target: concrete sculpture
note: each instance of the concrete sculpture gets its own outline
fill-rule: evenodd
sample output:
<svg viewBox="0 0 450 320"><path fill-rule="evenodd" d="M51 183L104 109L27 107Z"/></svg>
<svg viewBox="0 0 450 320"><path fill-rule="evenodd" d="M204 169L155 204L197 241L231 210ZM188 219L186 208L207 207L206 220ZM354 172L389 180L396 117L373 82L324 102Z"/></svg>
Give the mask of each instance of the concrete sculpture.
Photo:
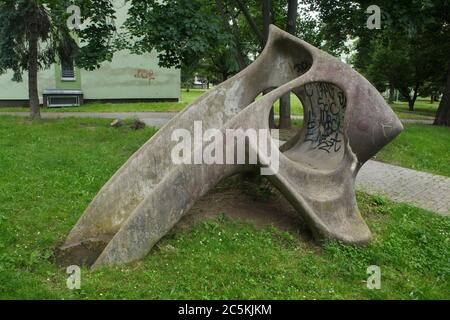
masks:
<svg viewBox="0 0 450 320"><path fill-rule="evenodd" d="M224 178L237 173L267 166L266 156L259 151L257 165L241 164L174 164L170 156L177 141L172 141L173 131L181 128L193 133L195 121L201 121L204 131L214 127L224 133L226 129L268 129L270 109L275 101L287 93L294 92L302 102L304 109L304 125L295 137L281 147L274 149L279 159L278 170L267 177L286 197L303 218L318 239L331 238L354 244L364 244L370 241L371 233L358 211L354 187L356 175L360 167L378 151L401 132L402 125L380 94L368 81L347 65L303 41L271 25L268 44L256 61L237 75L208 92L176 116L136 152L103 187L67 237L62 252L76 262L92 264L93 268L124 263L143 258L160 239L172 228L197 200ZM269 89L273 90L255 101L260 93ZM269 137L267 143L276 147L276 140Z"/></svg>

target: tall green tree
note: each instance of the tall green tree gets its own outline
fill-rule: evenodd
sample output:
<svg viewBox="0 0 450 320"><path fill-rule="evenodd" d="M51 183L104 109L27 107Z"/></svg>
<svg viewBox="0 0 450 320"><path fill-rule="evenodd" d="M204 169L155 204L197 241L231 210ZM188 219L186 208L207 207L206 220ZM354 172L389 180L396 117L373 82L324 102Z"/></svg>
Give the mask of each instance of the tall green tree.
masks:
<svg viewBox="0 0 450 320"><path fill-rule="evenodd" d="M114 9L112 3L107 0L80 0L75 2L63 0L0 0L0 75L8 70L13 70L13 81L22 81L22 73L28 73L29 104L32 119L40 119L40 114L38 92L38 71L49 68L58 60L62 61L74 58L78 66L90 69L98 67L100 62L112 58L113 47L109 41L114 34L115 28L110 22L114 18ZM82 18L81 22L88 21L82 29L69 30L67 22L70 16L66 9L73 4L80 6ZM79 42L74 39L75 34L78 38Z"/></svg>
<svg viewBox="0 0 450 320"><path fill-rule="evenodd" d="M263 49L267 40L268 28L269 23L277 25L295 35L299 35L298 0L217 0L213 1L201 0L176 0L168 1L146 0L131 0L132 7L126 25L129 31L128 38L135 52L147 52L153 50L159 52L160 65L166 67L179 67L184 66L191 69L196 66L209 71L212 78L220 78L224 80L246 67ZM288 103L283 102L280 114L282 119L280 127L289 126L290 120L290 109ZM311 31L311 24L303 24L307 29Z"/></svg>
<svg viewBox="0 0 450 320"><path fill-rule="evenodd" d="M280 129L285 128L289 128L291 125L291 108L290 99L291 95L289 93L280 98L280 112L279 127ZM288 0L288 7L286 23L286 31L291 34L296 35L297 29L298 7L298 0Z"/></svg>
<svg viewBox="0 0 450 320"><path fill-rule="evenodd" d="M434 45L429 43L429 38L420 38L410 39L398 32L384 32L376 37L369 38L359 40L356 47L357 51L354 58L353 62L356 68L368 78L377 88L381 92L385 91L388 87L391 89L396 88L407 99L410 111L414 111L414 105L420 92L425 93L425 84L435 83L443 81L443 77L442 64L445 63L445 57L439 52L434 52Z"/></svg>
<svg viewBox="0 0 450 320"><path fill-rule="evenodd" d="M298 35L297 27L299 18L298 11L298 0L290 0L286 1L272 0L248 1L244 3L242 0L234 0L237 8L241 11L246 22L257 41L259 45L259 52L263 49L267 41L269 26L270 23L277 25L293 35ZM287 94L280 98L280 116L278 128L287 128L291 126L290 94ZM269 123L271 127L275 127L274 113L272 108L269 118Z"/></svg>
<svg viewBox="0 0 450 320"><path fill-rule="evenodd" d="M165 67L181 67L182 65L192 67L198 65L202 59L206 57L215 58L227 55L233 56L232 33L229 28L225 33L223 19L218 12L215 1L193 0L177 0L169 1L147 0L132 0L128 18L125 24L129 31L128 36L128 44L132 46L132 50L138 53L147 52L154 50L158 51L159 65ZM233 71L238 68L234 65L230 65L227 71L223 72L224 78ZM218 71L223 71L221 65Z"/></svg>
<svg viewBox="0 0 450 320"><path fill-rule="evenodd" d="M306 0L313 10L319 12L319 19L322 24L322 33L325 37L328 46L338 51L345 50L345 42L349 37L356 38L365 45L358 47L358 54L370 58L369 52L373 45L372 40L384 33L388 36L395 35L395 39L402 39L412 48L416 47L421 51L414 54L406 47L403 53L399 50L394 50L399 63L405 63L401 56L406 53L409 57L408 61L412 64L412 68L416 70L415 83L410 89L415 89L417 85L429 81L443 81L435 86L444 86L444 95L439 107L435 121L436 125L450 126L450 0L400 0L396 1L384 0L379 0L375 2L368 0ZM365 9L374 4L378 5L383 11L382 30L368 30L366 23L368 16ZM395 49L394 44L390 43L391 49ZM414 95L409 97L414 100ZM437 64L439 68L435 72Z"/></svg>
<svg viewBox="0 0 450 320"><path fill-rule="evenodd" d="M434 125L450 126L450 61L447 68L447 72L444 92L443 96L439 105L434 123ZM449 62L450 60L450 55L449 57Z"/></svg>

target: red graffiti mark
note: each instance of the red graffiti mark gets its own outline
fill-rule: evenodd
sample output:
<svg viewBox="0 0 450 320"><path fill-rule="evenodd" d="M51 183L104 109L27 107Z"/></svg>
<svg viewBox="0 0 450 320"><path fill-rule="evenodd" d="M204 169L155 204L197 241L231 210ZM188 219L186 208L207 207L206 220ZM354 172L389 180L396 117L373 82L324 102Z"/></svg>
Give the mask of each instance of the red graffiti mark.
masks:
<svg viewBox="0 0 450 320"><path fill-rule="evenodd" d="M134 76L135 78L146 79L150 81L155 79L155 76L153 71L152 70L138 69L137 69L135 74Z"/></svg>

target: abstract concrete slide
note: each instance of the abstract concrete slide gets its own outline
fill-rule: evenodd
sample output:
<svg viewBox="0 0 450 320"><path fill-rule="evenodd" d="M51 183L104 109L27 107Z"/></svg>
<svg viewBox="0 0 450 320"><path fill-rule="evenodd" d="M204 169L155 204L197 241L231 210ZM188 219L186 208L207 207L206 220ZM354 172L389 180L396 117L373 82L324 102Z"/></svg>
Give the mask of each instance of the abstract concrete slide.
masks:
<svg viewBox="0 0 450 320"><path fill-rule="evenodd" d="M124 164L102 188L71 231L60 253L73 264L90 264L93 268L130 262L143 258L162 237L167 234L196 201L226 177L239 173L268 166L267 155L257 150L258 164L174 164L170 155L177 142L172 140L173 130L184 129L194 134L194 121L201 121L203 131L218 129L225 133L226 129L269 129L269 115L274 102L285 94L292 92L301 100L304 110L304 125L293 138L279 148L276 141L269 136L267 141L279 158L279 167L267 177L284 195L303 218L317 239L334 239L353 244L367 244L371 239L371 233L359 212L355 197L355 176L362 165L401 132L402 124L375 88L364 78L349 66L303 41L271 25L267 46L258 58L243 71L208 92L178 114L153 136ZM249 141L248 149L259 149Z"/></svg>

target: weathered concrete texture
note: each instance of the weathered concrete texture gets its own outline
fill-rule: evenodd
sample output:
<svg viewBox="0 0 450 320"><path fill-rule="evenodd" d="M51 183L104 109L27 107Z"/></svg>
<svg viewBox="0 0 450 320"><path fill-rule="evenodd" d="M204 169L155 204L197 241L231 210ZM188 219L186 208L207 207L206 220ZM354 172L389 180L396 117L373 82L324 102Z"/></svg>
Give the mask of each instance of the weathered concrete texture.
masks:
<svg viewBox="0 0 450 320"><path fill-rule="evenodd" d="M375 161L367 161L360 171L357 178L357 188L372 194L379 194L397 202L402 202L444 215L450 215L450 178L413 170Z"/></svg>
<svg viewBox="0 0 450 320"><path fill-rule="evenodd" d="M331 238L354 244L364 244L371 240L371 233L358 211L354 188L355 178L360 166L402 131L401 123L376 89L365 79L347 65L312 46L277 28L272 25L267 46L255 62L238 74L207 93L174 117L129 159L99 192L68 236L63 251L74 252L76 247L83 244L87 248L86 242L104 235L113 236L92 267L130 262L144 257L159 240L173 227L198 199L210 190L225 177L267 166L266 154L250 141L247 150L258 150L258 165L187 164L177 165L171 161L171 152L178 142L171 139L174 130L185 129L190 133L194 133L194 121L202 121L203 130L220 129L222 133L227 129L268 129L269 114L274 102L287 93L294 92L302 102L305 110L305 124L295 137L279 149L271 136L266 138L266 145L274 147L279 159L279 170L268 178L286 197L306 222L317 239ZM255 101L260 93L270 89L274 90ZM204 146L194 146L195 152Z"/></svg>

